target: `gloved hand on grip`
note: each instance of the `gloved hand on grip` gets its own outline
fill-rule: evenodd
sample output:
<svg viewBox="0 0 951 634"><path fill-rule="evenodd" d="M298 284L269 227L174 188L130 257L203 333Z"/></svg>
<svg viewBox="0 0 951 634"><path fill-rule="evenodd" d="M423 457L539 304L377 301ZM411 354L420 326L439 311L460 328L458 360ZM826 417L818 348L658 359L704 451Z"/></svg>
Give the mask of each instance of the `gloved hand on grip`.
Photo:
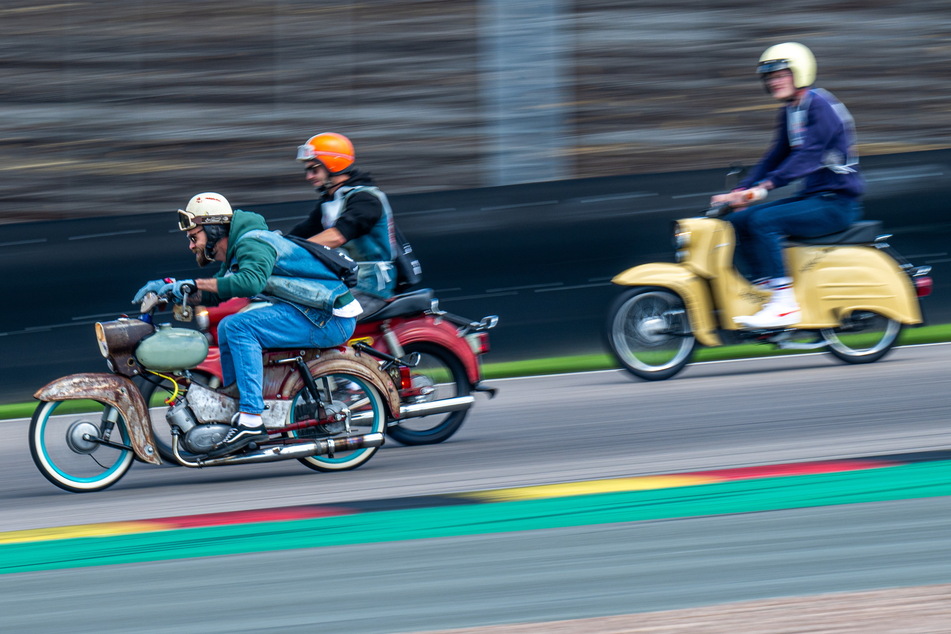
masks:
<svg viewBox="0 0 951 634"><path fill-rule="evenodd" d="M140 304L148 293L152 293L161 294L159 290L167 284L176 282L174 278L164 278L150 281L138 290L132 301L133 304Z"/></svg>
<svg viewBox="0 0 951 634"><path fill-rule="evenodd" d="M181 301L184 296L183 286L187 285L190 286L189 293L191 294L197 291L197 286L194 280L190 279L182 280L176 280L169 278L171 281L163 285L157 292L161 296L173 295L175 299Z"/></svg>

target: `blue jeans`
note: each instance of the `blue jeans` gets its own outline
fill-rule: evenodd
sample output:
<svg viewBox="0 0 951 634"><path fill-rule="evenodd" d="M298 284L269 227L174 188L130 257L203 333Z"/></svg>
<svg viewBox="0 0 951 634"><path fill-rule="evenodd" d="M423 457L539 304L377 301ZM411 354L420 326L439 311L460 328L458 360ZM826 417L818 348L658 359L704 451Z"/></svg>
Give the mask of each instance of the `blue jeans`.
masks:
<svg viewBox="0 0 951 634"><path fill-rule="evenodd" d="M788 236L816 237L843 231L862 216L862 205L854 199L829 193L805 197L788 198L750 207L730 214L727 218L734 226L737 239L737 254L749 265L751 279L788 277L783 258L782 241Z"/></svg>
<svg viewBox="0 0 951 634"><path fill-rule="evenodd" d="M237 381L240 394L239 409L243 412L260 415L264 410L263 387L263 366L262 351L267 348L327 348L345 343L353 333L356 319L331 316L321 328L314 324L297 309L287 303L276 303L269 306L227 316L219 323L218 334L224 386Z"/></svg>

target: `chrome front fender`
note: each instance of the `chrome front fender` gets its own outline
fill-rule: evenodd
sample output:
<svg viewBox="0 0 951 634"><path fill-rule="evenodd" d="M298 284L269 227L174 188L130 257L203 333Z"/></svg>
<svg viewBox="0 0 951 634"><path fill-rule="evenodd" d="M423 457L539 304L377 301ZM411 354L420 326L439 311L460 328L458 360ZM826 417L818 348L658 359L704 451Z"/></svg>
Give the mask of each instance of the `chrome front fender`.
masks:
<svg viewBox="0 0 951 634"><path fill-rule="evenodd" d="M125 422L130 438L132 447L137 457L144 462L156 465L162 464L156 449L147 405L137 386L129 379L123 376L103 373L81 373L66 376L51 382L36 392L33 397L42 401L60 401L89 399L107 404L117 409Z"/></svg>

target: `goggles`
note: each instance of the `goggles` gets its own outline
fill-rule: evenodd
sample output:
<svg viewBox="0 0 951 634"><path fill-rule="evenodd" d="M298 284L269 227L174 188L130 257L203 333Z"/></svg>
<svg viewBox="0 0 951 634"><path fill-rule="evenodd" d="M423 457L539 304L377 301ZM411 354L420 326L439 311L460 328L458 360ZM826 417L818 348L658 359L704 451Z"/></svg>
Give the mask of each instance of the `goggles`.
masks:
<svg viewBox="0 0 951 634"><path fill-rule="evenodd" d="M196 227L206 225L217 225L230 223L232 218L231 215L205 215L199 216L189 211L178 209L178 226L181 231L187 231Z"/></svg>
<svg viewBox="0 0 951 634"><path fill-rule="evenodd" d="M759 74L763 75L782 70L791 70L790 63L786 60L770 60L759 63L757 70Z"/></svg>
<svg viewBox="0 0 951 634"><path fill-rule="evenodd" d="M297 147L297 156L296 160L301 161L311 160L315 159L316 155L312 146L308 144L304 144Z"/></svg>

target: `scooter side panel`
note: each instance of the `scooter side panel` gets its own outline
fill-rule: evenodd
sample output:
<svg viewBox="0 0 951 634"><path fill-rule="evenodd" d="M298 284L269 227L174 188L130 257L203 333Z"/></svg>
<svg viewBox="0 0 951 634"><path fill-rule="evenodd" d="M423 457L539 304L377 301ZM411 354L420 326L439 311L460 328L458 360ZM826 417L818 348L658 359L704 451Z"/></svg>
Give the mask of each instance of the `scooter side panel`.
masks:
<svg viewBox="0 0 951 634"><path fill-rule="evenodd" d="M89 399L105 403L117 409L125 422L130 437L131 445L137 457L147 463L158 465L162 463L156 448L147 406L139 390L131 380L123 376L101 373L80 373L66 376L51 382L36 392L33 397L42 401L59 401Z"/></svg>
<svg viewBox="0 0 951 634"><path fill-rule="evenodd" d="M612 279L612 283L623 286L645 286L666 288L676 293L683 299L692 331L701 344L712 347L723 345L716 331L716 324L714 319L713 304L708 285L705 281L681 265L670 263L650 263L637 266L622 272Z"/></svg>
<svg viewBox="0 0 951 634"><path fill-rule="evenodd" d="M921 324L922 318L917 296L910 279L886 253L874 248L858 246L804 246L787 249L787 260L794 277L794 288L804 315L799 328L835 328L843 316L858 310L869 310L908 325Z"/></svg>

